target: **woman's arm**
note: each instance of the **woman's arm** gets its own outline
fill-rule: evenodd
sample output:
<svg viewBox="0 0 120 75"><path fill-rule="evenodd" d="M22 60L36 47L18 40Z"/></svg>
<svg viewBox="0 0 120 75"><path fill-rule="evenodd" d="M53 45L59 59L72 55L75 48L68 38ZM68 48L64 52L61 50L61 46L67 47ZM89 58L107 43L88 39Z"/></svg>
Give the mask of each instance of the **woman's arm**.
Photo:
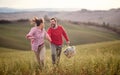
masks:
<svg viewBox="0 0 120 75"><path fill-rule="evenodd" d="M33 35L34 33L34 29L32 27L31 29L27 35L26 34L26 38L32 40L30 39L35 39Z"/></svg>
<svg viewBox="0 0 120 75"><path fill-rule="evenodd" d="M47 32L45 32L46 34L46 38L49 39L47 40L51 42L52 41L51 38Z"/></svg>

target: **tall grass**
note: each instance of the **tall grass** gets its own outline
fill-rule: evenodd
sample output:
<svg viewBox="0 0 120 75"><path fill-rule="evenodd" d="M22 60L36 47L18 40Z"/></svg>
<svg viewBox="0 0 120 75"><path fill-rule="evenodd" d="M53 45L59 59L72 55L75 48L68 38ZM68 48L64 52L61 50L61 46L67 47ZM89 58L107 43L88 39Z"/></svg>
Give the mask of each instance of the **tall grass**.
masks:
<svg viewBox="0 0 120 75"><path fill-rule="evenodd" d="M106 42L93 44L81 45L76 46L76 52L77 52L75 56L69 59L62 53L61 58L61 60L59 66L53 66L51 62L51 54L50 50L47 50L46 57L45 67L41 70L38 65L36 60L35 57L34 53L31 51L22 51L10 49L2 48L0 48L0 75L120 75L120 41L118 40L119 41ZM64 50L65 46L63 49Z"/></svg>

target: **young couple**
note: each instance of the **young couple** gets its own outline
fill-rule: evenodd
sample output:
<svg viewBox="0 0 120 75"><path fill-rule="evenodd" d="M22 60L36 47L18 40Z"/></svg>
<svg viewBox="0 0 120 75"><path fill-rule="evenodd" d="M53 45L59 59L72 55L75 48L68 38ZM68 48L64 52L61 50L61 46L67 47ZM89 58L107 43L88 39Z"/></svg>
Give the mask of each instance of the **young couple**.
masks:
<svg viewBox="0 0 120 75"><path fill-rule="evenodd" d="M35 26L31 28L30 32L26 35L27 39L30 39L31 41L31 45L32 49L34 52L36 56L38 62L40 66L44 66L45 54L45 50L46 52L45 48L45 44L44 41L46 37L48 39L50 43L51 53L52 60L52 64L57 64L57 66L59 62L62 49L63 40L62 38L63 36L66 40L67 45L68 44L70 43L67 35L63 27L63 26L57 24L57 20L55 18L51 18L50 21L50 26L48 30L47 29L47 33L46 30L44 28L45 24L44 26L44 19L41 18L41 19L35 17L35 18L32 19L32 21L35 25Z"/></svg>

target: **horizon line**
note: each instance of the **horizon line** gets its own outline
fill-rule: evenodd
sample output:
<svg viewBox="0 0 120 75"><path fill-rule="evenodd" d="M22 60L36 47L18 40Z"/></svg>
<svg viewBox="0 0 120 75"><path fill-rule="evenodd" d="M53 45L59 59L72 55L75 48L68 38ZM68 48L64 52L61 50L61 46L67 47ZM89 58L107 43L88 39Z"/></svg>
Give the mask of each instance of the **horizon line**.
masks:
<svg viewBox="0 0 120 75"><path fill-rule="evenodd" d="M1 8L16 9L17 10L40 10L51 11L78 11L82 10L95 11L106 11L111 10L114 9L112 10L116 9L120 9L120 7L116 8L104 9L93 9L81 8L18 8L6 7L0 7ZM63 10L63 9L67 9L68 10ZM54 10L49 10L51 9L52 9ZM47 10L47 9L48 9L48 10Z"/></svg>

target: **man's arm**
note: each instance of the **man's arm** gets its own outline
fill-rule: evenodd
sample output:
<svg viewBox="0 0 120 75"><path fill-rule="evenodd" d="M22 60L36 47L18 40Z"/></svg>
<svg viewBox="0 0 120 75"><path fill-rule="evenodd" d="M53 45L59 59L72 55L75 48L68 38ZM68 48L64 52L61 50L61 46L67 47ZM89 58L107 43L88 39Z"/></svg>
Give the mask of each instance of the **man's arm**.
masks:
<svg viewBox="0 0 120 75"><path fill-rule="evenodd" d="M65 39L67 44L71 43L70 42L67 34L64 28L61 26L62 30L62 33Z"/></svg>

